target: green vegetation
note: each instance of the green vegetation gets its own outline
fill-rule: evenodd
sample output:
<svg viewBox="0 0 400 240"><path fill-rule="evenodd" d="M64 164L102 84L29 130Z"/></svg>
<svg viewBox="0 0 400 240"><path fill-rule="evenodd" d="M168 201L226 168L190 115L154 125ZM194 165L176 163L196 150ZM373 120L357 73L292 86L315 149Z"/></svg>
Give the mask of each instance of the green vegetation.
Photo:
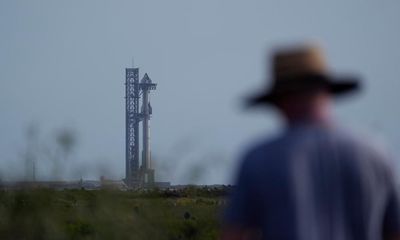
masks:
<svg viewBox="0 0 400 240"><path fill-rule="evenodd" d="M149 240L166 239L170 240L187 239L216 239L218 235L220 209L224 202L225 191L205 189L188 188L183 190L175 191L124 191L108 190L89 191L83 190L66 190L60 191L45 189L0 191L0 239L122 239Z"/></svg>

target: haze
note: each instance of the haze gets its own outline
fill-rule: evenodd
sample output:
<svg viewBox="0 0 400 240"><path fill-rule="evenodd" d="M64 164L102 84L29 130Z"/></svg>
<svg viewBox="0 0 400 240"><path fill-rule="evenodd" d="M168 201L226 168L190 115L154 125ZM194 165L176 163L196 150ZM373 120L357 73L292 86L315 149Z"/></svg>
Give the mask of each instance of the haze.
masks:
<svg viewBox="0 0 400 240"><path fill-rule="evenodd" d="M364 92L355 98L337 102L337 119L359 130L367 130L379 140L383 138L396 155L400 154L400 139L398 101L400 61L399 1L347 1L343 0L321 1L219 1L213 0L191 1L186 0L154 1L101 1L97 0L77 1L24 1L2 0L0 5L0 170L2 178L9 179L24 176L22 153L26 146L26 128L33 124L39 127L40 139L51 140L58 129L73 129L77 134L77 146L65 164L65 178L74 179L81 177L92 180L102 174L115 179L124 178L124 113L124 67L131 67L133 57L135 66L140 67L141 77L146 71L159 88L150 96L153 109L152 126L152 154L157 165L156 174L158 180L170 181L175 184L198 183L206 184L229 183L240 154L253 142L262 137L268 137L279 129L277 118L272 109L243 111L242 98L264 87L266 50L281 44L307 40L319 41L325 48L333 71L358 74L364 78ZM51 176L47 161L37 162L37 178L48 180ZM86 169L77 174L77 169Z"/></svg>

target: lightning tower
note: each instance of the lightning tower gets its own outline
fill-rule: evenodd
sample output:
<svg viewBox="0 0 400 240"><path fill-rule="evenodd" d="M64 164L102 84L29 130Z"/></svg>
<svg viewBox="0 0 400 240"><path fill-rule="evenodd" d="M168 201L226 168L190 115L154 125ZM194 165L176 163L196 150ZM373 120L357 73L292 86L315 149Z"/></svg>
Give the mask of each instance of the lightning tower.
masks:
<svg viewBox="0 0 400 240"><path fill-rule="evenodd" d="M126 166L125 183L130 187L149 187L154 185L154 170L152 166L150 144L150 128L149 121L152 114L152 109L149 98L150 91L156 89L156 84L154 84L146 73L140 82L139 79L139 68L126 68L126 91L125 95L126 113L126 157L125 162ZM139 135L139 125L141 121L143 126L143 137L142 141L143 145L141 164L139 167L140 158ZM138 107L141 102L142 104L141 108Z"/></svg>

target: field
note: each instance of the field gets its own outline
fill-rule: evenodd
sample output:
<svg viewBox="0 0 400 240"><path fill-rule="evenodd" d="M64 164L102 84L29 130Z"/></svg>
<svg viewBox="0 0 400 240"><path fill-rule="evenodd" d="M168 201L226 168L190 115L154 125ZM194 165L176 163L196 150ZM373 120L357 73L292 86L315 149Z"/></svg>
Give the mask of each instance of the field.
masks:
<svg viewBox="0 0 400 240"><path fill-rule="evenodd" d="M147 240L166 239L170 240L187 239L216 239L218 235L220 213L225 203L226 191L222 190L199 188L189 188L177 191L162 191L158 190L146 191L132 191L102 190L93 191L79 190L67 190L59 191L47 189L0 191L0 239L124 239Z"/></svg>

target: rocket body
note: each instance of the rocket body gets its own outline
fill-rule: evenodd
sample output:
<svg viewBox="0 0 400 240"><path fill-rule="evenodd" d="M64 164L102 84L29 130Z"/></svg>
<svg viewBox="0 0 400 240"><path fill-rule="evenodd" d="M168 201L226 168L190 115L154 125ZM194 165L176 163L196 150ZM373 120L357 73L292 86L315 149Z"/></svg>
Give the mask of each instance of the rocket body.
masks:
<svg viewBox="0 0 400 240"><path fill-rule="evenodd" d="M140 83L142 94L142 111L141 113L142 117L142 121L143 131L142 129L143 137L142 141L143 143L142 155L141 176L143 186L152 186L155 180L154 171L152 164L150 145L150 124L149 124L151 113L152 115L152 109L149 100L149 95L151 90L155 90L156 84L153 83L146 73Z"/></svg>
<svg viewBox="0 0 400 240"><path fill-rule="evenodd" d="M142 159L142 163L143 169L151 169L152 167L151 160L150 139L150 127L149 123L150 117L149 96L149 92L150 91L147 90L143 91L143 107L142 111L143 115L143 142Z"/></svg>

